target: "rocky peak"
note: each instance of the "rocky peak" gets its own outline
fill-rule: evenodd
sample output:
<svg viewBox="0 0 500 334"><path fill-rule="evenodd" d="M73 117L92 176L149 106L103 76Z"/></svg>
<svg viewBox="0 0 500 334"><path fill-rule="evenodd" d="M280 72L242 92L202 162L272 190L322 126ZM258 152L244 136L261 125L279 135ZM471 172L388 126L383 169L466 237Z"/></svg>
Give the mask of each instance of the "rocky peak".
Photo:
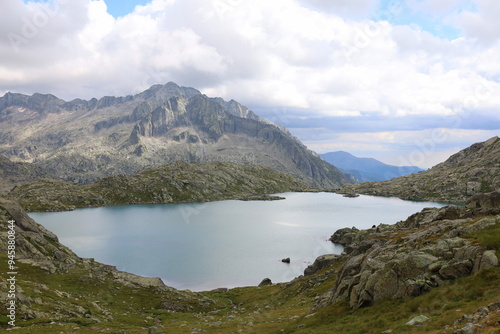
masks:
<svg viewBox="0 0 500 334"><path fill-rule="evenodd" d="M145 91L134 96L135 99L140 100L150 100L155 101L161 104L163 101L167 101L172 97L179 96L183 96L189 99L196 95L201 95L201 92L193 88L189 87L183 87L176 84L177 83L169 82L164 85L157 84L152 86Z"/></svg>
<svg viewBox="0 0 500 334"><path fill-rule="evenodd" d="M26 107L28 98L28 96L23 94L7 92L3 97L0 97L0 111L2 111L7 108L12 106L25 107Z"/></svg>
<svg viewBox="0 0 500 334"><path fill-rule="evenodd" d="M9 92L0 98L0 111L4 110L10 107L15 107L28 109L37 112L41 114L57 112L60 111L60 106L66 102L58 98L51 94L42 94L36 93L30 96L22 94L11 93Z"/></svg>

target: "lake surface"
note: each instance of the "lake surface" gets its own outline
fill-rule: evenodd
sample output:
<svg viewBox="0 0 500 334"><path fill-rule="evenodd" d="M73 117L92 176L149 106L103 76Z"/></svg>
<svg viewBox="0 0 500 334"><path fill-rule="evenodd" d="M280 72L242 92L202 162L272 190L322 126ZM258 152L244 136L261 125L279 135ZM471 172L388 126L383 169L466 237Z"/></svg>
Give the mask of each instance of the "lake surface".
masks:
<svg viewBox="0 0 500 334"><path fill-rule="evenodd" d="M192 204L139 205L81 209L69 212L47 213L30 213L31 217L57 235L61 243L69 247L79 256L93 258L100 262L117 266L121 270L145 276L160 277L167 285L180 289L199 291L223 287L258 285L262 279L268 277L275 283L288 281L302 274L304 269L320 255L342 252L343 248L326 240L338 229L355 226L361 230L381 223L393 224L426 207L442 207L439 203L405 201L395 198L364 196L349 198L330 193L280 193L287 200L273 201L228 201ZM282 263L281 259L291 257L291 264Z"/></svg>

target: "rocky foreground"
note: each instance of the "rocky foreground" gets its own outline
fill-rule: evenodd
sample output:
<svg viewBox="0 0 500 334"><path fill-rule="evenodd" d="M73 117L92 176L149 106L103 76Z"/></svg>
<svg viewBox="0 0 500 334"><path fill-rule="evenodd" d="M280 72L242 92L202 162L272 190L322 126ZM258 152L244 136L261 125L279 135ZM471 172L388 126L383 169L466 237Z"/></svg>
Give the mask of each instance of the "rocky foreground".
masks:
<svg viewBox="0 0 500 334"><path fill-rule="evenodd" d="M453 155L444 162L426 171L404 176L381 182L368 182L345 186L338 192L343 193L357 193L370 195L399 197L406 200L431 201L453 203L463 203L472 196L478 193L485 193L495 191L500 191L500 140L497 136L483 142L477 143Z"/></svg>
<svg viewBox="0 0 500 334"><path fill-rule="evenodd" d="M500 253L500 193L474 196L464 207L451 206L437 209L425 209L394 225L380 225L361 232L353 228L342 229L334 233L331 240L346 245L343 255L323 255L307 268L303 275L288 283L195 293L166 287L158 278L145 278L118 271L114 267L79 257L58 242L57 237L30 219L16 200L0 199L0 222L15 221L16 241L16 319L17 333L239 333L382 333L493 333L500 325L500 269L497 264ZM7 228L0 232L0 262L7 263ZM0 301L4 304L9 301L6 270L0 273L2 279ZM6 308L1 308L0 326L9 328ZM277 262L282 265L300 266L292 258L290 264Z"/></svg>
<svg viewBox="0 0 500 334"><path fill-rule="evenodd" d="M361 231L355 228L345 228L337 231L331 236L331 241L345 246L345 254L330 261L345 261L338 273L335 287L320 298L315 307L319 307L339 301L346 301L353 308L369 306L388 298L405 298L418 296L430 291L432 288L444 285L448 281L475 274L484 269L497 266L499 262L495 250L471 241L470 235L500 225L500 192L489 195L477 195L470 199L464 207L450 206L438 209L434 208L425 209L394 225L382 225Z"/></svg>

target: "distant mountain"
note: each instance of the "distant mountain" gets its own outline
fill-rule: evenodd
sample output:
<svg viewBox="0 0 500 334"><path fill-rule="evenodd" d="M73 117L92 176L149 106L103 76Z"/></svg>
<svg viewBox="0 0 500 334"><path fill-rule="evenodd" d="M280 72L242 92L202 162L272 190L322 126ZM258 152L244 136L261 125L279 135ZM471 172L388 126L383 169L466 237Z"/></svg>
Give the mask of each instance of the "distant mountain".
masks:
<svg viewBox="0 0 500 334"><path fill-rule="evenodd" d="M416 174L408 175L381 182L369 182L343 187L340 193L357 193L384 196L394 196L411 200L425 200L449 202L464 202L470 197L479 193L487 193L500 190L500 140L497 136L487 141L475 144L453 155L444 162L435 166L428 170Z"/></svg>
<svg viewBox="0 0 500 334"><path fill-rule="evenodd" d="M181 87L172 82L165 85L156 85L141 93L124 97L107 96L100 99L64 101L52 95L35 94L31 96L9 93L0 98L0 152L13 162L33 162L46 172L62 180L87 183L118 174L130 175L143 169L158 166L177 161L200 162L215 161L261 165L294 175L313 186L324 188L335 188L353 182L350 178L309 150L285 129L262 118L234 100L227 102L220 98L209 98L193 88Z"/></svg>
<svg viewBox="0 0 500 334"><path fill-rule="evenodd" d="M327 162L335 166L345 173L349 173L355 177L361 182L385 181L393 178L423 171L421 168L412 166L404 166L402 167L389 165L372 158L359 158L345 151L336 151L320 155Z"/></svg>

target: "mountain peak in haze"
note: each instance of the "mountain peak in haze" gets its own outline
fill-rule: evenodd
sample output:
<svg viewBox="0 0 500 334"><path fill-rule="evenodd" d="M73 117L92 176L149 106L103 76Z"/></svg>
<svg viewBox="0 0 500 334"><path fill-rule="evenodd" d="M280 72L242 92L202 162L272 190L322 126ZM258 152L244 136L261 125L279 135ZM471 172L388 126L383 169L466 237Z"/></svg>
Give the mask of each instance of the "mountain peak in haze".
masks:
<svg viewBox="0 0 500 334"><path fill-rule="evenodd" d="M344 172L352 175L362 182L385 181L393 178L423 171L421 168L413 166L395 166L386 164L378 160L371 158L360 158L344 151L338 151L321 154L321 156L325 161L335 166Z"/></svg>

